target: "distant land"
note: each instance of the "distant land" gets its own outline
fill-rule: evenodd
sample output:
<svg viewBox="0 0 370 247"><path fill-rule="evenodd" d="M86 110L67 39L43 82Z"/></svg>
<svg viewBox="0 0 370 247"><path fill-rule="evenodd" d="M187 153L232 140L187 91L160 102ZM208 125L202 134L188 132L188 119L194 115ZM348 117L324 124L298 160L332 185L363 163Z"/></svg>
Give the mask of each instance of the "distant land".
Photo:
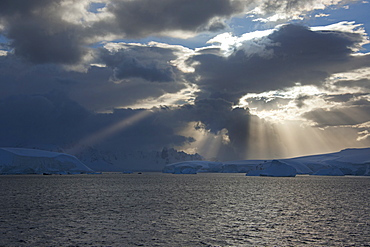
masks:
<svg viewBox="0 0 370 247"><path fill-rule="evenodd" d="M370 148L361 148L357 149L346 149L339 152L325 154L306 156L287 159L269 160L248 160L221 162L199 161L189 161L166 165L162 172L168 173L183 174L189 173L194 174L200 172L242 173L245 173L250 176L294 176L298 174L320 175L335 176L353 175L360 176L370 176Z"/></svg>
<svg viewBox="0 0 370 247"><path fill-rule="evenodd" d="M70 174L91 173L105 171L125 172L133 170L139 171L143 167L142 171L151 167L153 171L161 171L165 173L186 174L193 174L203 172L228 173L245 173L249 176L294 176L298 174L338 176L350 175L361 176L370 176L370 148L347 149L334 153L306 156L287 159L265 160L245 160L221 162L209 161L205 161L199 154L187 154L183 152L179 152L172 148L165 148L159 152L154 151L150 152L139 151L134 153L117 155L110 153L102 153L93 148L87 149L77 157L59 152L53 152L36 149L16 148L0 148L0 174Z"/></svg>

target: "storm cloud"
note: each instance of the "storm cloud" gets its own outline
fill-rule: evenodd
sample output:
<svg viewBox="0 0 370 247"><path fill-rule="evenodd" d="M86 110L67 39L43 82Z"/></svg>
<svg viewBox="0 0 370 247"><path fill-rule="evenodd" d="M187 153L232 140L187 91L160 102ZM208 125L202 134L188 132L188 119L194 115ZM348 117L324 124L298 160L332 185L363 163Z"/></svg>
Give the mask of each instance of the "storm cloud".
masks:
<svg viewBox="0 0 370 247"><path fill-rule="evenodd" d="M46 63L75 64L82 61L88 55L91 50L89 46L99 41L126 38L144 38L150 36L166 36L189 37L206 31L213 32L227 28L226 20L236 15L244 14L253 10L258 6L259 13L254 13L263 16L270 16L278 12L284 12L284 18L292 18L297 12L308 11L318 8L317 1L323 6L331 5L333 1L320 1L314 0L298 1L271 1L267 0L253 1L225 0L215 0L210 5L208 0L193 1L179 0L161 0L157 1L143 0L129 1L125 0L95 1L86 0L77 2L64 0L54 0L50 1L42 0L33 1L21 0L1 1L0 6L0 33L10 40L9 44L16 54L34 63ZM103 8L91 11L90 6L95 3L100 3Z"/></svg>
<svg viewBox="0 0 370 247"><path fill-rule="evenodd" d="M96 113L86 110L77 103L71 100L62 93L54 92L48 94L10 97L0 101L1 126L0 133L2 137L0 144L8 146L28 147L45 145L54 146L67 150L72 149L77 145L94 146L106 150L113 150L119 152L127 152L139 150L160 150L166 146L181 146L194 142L194 137L190 135L179 135L174 130L186 127L190 122L194 122L194 129L200 129L208 130L216 135L222 130L226 130L231 141L223 145L233 153L228 153L228 157L238 157L247 147L248 126L251 117L247 109L232 109L232 104L223 100L204 100L198 101L193 105L184 105L180 107L144 109L117 109L110 113ZM111 135L106 136L95 143L83 142L81 145L81 141L118 123L126 121L144 112L145 116L141 121L118 130ZM75 149L80 151L83 149Z"/></svg>
<svg viewBox="0 0 370 247"><path fill-rule="evenodd" d="M113 13L117 24L121 31L130 37L143 37L151 35L156 35L166 31L182 31L195 32L221 29L225 27L221 20L241 11L242 5L240 1L220 0L214 0L211 5L207 0L192 1L180 0L173 1L169 0L149 1L151 0L140 0L136 1L113 1L108 7L108 11Z"/></svg>
<svg viewBox="0 0 370 247"><path fill-rule="evenodd" d="M285 88L293 86L297 83L304 85L321 85L331 74L368 66L370 59L369 55L360 58L352 57L352 48L362 43L364 38L362 34L331 31L313 31L306 27L299 25L289 24L282 27L260 40L256 40L256 43L263 43L265 47L261 53L247 54L248 47L237 48L233 53L225 57L220 49L219 54L200 54L191 58L189 63L199 63L195 68L198 79L194 80L210 97L222 97L233 102L237 102L241 96L249 92L260 92ZM267 50L269 55L265 54Z"/></svg>
<svg viewBox="0 0 370 247"><path fill-rule="evenodd" d="M0 5L0 21L5 27L2 33L10 40L10 47L14 49L15 54L28 60L35 63L56 63L71 64L79 62L82 57L87 52L81 35L82 27L68 22L62 18L60 11L60 6L62 2L57 0L51 1L41 1L3 1Z"/></svg>

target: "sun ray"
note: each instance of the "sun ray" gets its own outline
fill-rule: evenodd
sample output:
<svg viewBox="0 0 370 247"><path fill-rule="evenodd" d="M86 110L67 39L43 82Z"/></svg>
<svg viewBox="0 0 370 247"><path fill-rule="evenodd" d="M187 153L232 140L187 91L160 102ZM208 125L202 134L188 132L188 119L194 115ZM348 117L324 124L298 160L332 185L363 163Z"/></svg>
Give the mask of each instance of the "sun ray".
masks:
<svg viewBox="0 0 370 247"><path fill-rule="evenodd" d="M140 121L144 119L153 113L153 111L149 110L143 110L139 112L128 118L126 118L107 127L100 131L98 131L82 139L70 148L66 150L66 152L72 154L76 154L83 150L86 146L91 146L96 144L112 136L118 132L130 127L131 126Z"/></svg>

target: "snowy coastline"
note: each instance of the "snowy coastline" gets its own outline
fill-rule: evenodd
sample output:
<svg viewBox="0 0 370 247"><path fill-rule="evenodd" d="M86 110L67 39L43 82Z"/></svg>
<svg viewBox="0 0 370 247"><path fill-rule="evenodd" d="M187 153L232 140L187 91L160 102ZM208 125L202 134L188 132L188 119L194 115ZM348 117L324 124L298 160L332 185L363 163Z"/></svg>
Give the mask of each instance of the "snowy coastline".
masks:
<svg viewBox="0 0 370 247"><path fill-rule="evenodd" d="M361 149L346 149L336 153L307 156L288 159L262 160L242 160L236 161L218 162L199 160L186 160L174 163L163 165L162 173L185 174L208 173L244 173L248 176L294 177L298 175L339 176L349 175L360 176L370 176L370 148L363 148ZM0 174L90 174L96 172L83 162L82 162L74 156L62 153L34 149L14 148L0 148Z"/></svg>
<svg viewBox="0 0 370 247"><path fill-rule="evenodd" d="M249 176L274 176L293 177L298 174L336 176L345 175L370 176L370 148L364 148L362 149L346 149L336 153L307 156L288 159L270 160L248 160L221 162L199 161L188 161L175 163L165 166L162 172L166 173L185 174L189 173L206 172L233 173L245 173Z"/></svg>
<svg viewBox="0 0 370 247"><path fill-rule="evenodd" d="M33 149L15 148L0 148L0 174L70 174L86 174L95 173L94 171L85 165L74 156L62 153L53 152Z"/></svg>

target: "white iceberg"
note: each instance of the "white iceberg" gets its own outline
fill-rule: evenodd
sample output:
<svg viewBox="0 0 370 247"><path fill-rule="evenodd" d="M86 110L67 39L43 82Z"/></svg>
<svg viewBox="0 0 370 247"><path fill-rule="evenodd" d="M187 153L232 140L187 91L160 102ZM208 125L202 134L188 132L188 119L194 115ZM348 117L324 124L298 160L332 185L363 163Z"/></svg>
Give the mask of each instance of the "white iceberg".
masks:
<svg viewBox="0 0 370 247"><path fill-rule="evenodd" d="M251 171L246 174L248 176L260 176L279 177L295 177L297 173L296 169L293 167L282 162L277 160L274 160L270 162L267 162L263 165L268 166L266 169L261 170L257 170Z"/></svg>
<svg viewBox="0 0 370 247"><path fill-rule="evenodd" d="M311 175L331 176L344 176L345 174L338 168L330 167L332 168L322 169L321 169Z"/></svg>
<svg viewBox="0 0 370 247"><path fill-rule="evenodd" d="M52 152L42 150L18 148L0 148L0 174L74 174L95 173L94 171L85 165L81 162L74 156L62 153Z"/></svg>

